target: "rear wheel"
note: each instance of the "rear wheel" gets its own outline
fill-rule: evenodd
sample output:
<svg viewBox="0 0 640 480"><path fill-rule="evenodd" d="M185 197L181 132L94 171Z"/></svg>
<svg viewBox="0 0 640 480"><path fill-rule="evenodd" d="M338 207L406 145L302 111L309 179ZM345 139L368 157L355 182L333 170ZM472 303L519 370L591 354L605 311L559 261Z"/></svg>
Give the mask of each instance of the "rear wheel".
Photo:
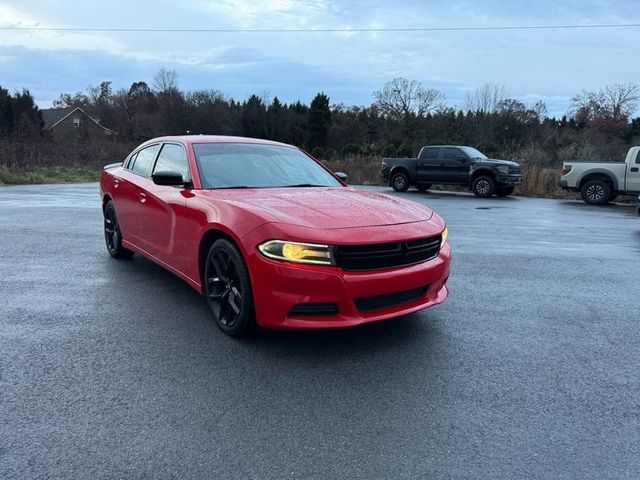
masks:
<svg viewBox="0 0 640 480"><path fill-rule="evenodd" d="M117 219L115 208L113 201L109 200L104 209L104 227L105 241L109 254L114 258L120 259L131 258L134 252L123 247L122 244L122 236Z"/></svg>
<svg viewBox="0 0 640 480"><path fill-rule="evenodd" d="M591 205L604 205L609 203L612 192L610 184L604 180L598 179L594 179L586 182L581 188L581 195L584 202Z"/></svg>
<svg viewBox="0 0 640 480"><path fill-rule="evenodd" d="M424 192L430 189L432 185L433 184L420 184L415 186L419 192Z"/></svg>
<svg viewBox="0 0 640 480"><path fill-rule="evenodd" d="M509 187L505 187L497 188L495 192L498 197L506 197L512 194L513 194L515 187L511 186Z"/></svg>
<svg viewBox="0 0 640 480"><path fill-rule="evenodd" d="M409 178L407 174L403 172L398 172L392 176L391 181L391 185L394 190L398 192L405 192L409 187Z"/></svg>
<svg viewBox="0 0 640 480"><path fill-rule="evenodd" d="M248 271L241 254L232 243L224 239L219 239L213 243L207 256L205 268L205 293L208 304L218 327L227 334L233 336L241 336L246 335L254 331L256 326L255 321L252 291Z"/></svg>
<svg viewBox="0 0 640 480"><path fill-rule="evenodd" d="M479 176L473 180L471 188L473 193L478 197L487 198L491 196L495 190L495 181L491 177L487 176Z"/></svg>

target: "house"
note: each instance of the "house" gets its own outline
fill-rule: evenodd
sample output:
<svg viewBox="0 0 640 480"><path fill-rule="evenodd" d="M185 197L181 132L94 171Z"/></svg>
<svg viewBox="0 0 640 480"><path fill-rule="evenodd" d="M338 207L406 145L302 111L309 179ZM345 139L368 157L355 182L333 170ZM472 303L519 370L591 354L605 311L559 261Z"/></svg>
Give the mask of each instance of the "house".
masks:
<svg viewBox="0 0 640 480"><path fill-rule="evenodd" d="M69 107L65 108L55 108L42 110L44 122L43 130L51 132L55 139L60 139L80 138L85 139L113 139L116 132L102 125L99 119L93 117L80 107Z"/></svg>

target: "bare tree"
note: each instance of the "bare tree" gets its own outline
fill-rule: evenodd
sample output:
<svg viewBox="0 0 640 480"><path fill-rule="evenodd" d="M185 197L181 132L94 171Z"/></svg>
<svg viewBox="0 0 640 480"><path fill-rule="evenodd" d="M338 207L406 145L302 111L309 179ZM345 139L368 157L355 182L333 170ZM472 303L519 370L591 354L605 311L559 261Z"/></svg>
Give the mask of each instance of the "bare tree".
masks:
<svg viewBox="0 0 640 480"><path fill-rule="evenodd" d="M410 81L404 78L397 78L386 83L381 90L374 92L375 102L382 115L406 124L410 122L413 117L421 117L444 106L445 95L437 90L425 88L422 84L416 81Z"/></svg>
<svg viewBox="0 0 640 480"><path fill-rule="evenodd" d="M570 113L577 121L584 122L600 119L612 120L616 122L626 122L632 114L636 111L640 97L640 91L637 85L633 84L624 85L620 84L613 84L596 91L588 91L584 90L572 98L571 102Z"/></svg>
<svg viewBox="0 0 640 480"><path fill-rule="evenodd" d="M466 96L466 106L468 111L486 113L492 113L496 111L499 104L507 98L507 93L504 86L491 83L486 83L479 86L472 92L468 92Z"/></svg>
<svg viewBox="0 0 640 480"><path fill-rule="evenodd" d="M626 120L636 111L640 96L640 92L637 85L633 84L624 85L620 84L615 84L604 87L602 94L605 101L605 107L615 121Z"/></svg>
<svg viewBox="0 0 640 480"><path fill-rule="evenodd" d="M157 92L167 92L177 90L178 84L178 76L175 70L168 70L162 67L156 74L153 79L152 85Z"/></svg>

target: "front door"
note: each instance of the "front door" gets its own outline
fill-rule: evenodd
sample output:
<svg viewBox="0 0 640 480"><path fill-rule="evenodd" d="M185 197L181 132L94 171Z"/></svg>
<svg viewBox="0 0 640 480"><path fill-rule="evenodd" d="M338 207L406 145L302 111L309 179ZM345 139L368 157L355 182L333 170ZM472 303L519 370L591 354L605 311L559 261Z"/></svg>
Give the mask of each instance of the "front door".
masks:
<svg viewBox="0 0 640 480"><path fill-rule="evenodd" d="M626 191L638 193L640 192L640 149L638 149L635 159L627 165L626 180Z"/></svg>
<svg viewBox="0 0 640 480"><path fill-rule="evenodd" d="M458 184L464 184L468 183L471 161L467 155L459 148L453 147L445 147L443 152L442 161L443 176L446 180L447 183Z"/></svg>
<svg viewBox="0 0 640 480"><path fill-rule="evenodd" d="M180 255L184 250L181 246L185 200L184 187L157 185L151 180L147 180L146 191L145 219L141 226L145 243L152 254L169 265L181 271L184 270L186 259ZM162 147L154 167L154 172L169 171L181 173L184 180L188 182L191 178L185 148L180 144L166 143Z"/></svg>

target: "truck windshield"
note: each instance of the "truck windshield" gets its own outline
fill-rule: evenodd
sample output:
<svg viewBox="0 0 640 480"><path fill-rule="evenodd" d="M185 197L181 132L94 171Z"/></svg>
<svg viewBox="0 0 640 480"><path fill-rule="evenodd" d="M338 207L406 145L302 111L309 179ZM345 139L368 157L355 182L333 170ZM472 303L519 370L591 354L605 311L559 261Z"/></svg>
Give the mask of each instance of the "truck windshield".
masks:
<svg viewBox="0 0 640 480"><path fill-rule="evenodd" d="M489 158L478 150L472 147L468 147L464 146L466 147L461 147L462 149L469 158L474 159L482 159L484 160Z"/></svg>
<svg viewBox="0 0 640 480"><path fill-rule="evenodd" d="M230 143L202 143L193 145L203 188L209 189L224 188L263 188L286 187L341 187L341 183L314 160L296 148L275 145Z"/></svg>

